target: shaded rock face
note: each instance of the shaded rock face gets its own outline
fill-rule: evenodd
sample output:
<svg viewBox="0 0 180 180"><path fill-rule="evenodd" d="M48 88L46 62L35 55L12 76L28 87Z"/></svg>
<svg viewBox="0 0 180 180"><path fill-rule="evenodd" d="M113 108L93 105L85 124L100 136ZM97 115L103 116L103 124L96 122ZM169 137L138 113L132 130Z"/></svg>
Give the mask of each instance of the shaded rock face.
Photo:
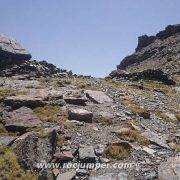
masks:
<svg viewBox="0 0 180 180"><path fill-rule="evenodd" d="M18 61L16 62L20 61L18 62L25 60L30 60L31 58L31 54L25 49L21 46L21 44L16 41L16 40L3 35L0 35L0 64L1 62L1 61L5 63L6 63L10 62L9 63L13 61Z"/></svg>
<svg viewBox="0 0 180 180"><path fill-rule="evenodd" d="M48 139L42 139L38 137L36 133L32 132L29 132L24 134L17 139L16 140L13 145L13 147L17 156L18 160L23 167L26 168L30 169L32 170L37 168L37 163L44 162L49 162L52 158L53 151L53 147L52 142Z"/></svg>
<svg viewBox="0 0 180 180"><path fill-rule="evenodd" d="M138 45L136 49L136 52L126 57L121 61L120 65L117 66L117 71L113 71L110 75L110 77L120 77L124 78L125 77L129 78L129 76L134 76L133 72L134 73L139 73L141 77L139 78L143 79L144 77L143 73L148 71L146 70L153 70L148 72L151 72L162 71L162 74L167 77L166 78L178 83L180 71L179 73L180 65L180 25L172 25L166 27L165 30L161 31L154 36L150 36L144 35L138 38ZM155 79L158 78L157 80L159 81L163 81L163 79L157 77L156 75ZM149 78L151 81L151 73L149 73ZM122 71L126 71L123 74ZM128 74L128 76L125 75ZM154 76L153 79L154 81Z"/></svg>

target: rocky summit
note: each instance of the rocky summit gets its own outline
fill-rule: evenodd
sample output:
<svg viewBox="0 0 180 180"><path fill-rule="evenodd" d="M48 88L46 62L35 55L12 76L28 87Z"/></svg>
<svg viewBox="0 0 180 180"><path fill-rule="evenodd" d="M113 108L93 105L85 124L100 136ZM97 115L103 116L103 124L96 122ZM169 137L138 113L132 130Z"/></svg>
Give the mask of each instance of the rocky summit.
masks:
<svg viewBox="0 0 180 180"><path fill-rule="evenodd" d="M109 78L96 78L89 76L76 75L69 71L61 69L45 61L31 60L31 54L16 41L4 36L0 36L0 179L14 179L71 180L75 179L82 180L154 180L159 179L164 180L179 179L180 149L180 133L179 129L180 115L180 94L179 79L180 25L173 25L168 27L155 36L141 36L135 53L125 58L118 67L118 69L110 74Z"/></svg>
<svg viewBox="0 0 180 180"><path fill-rule="evenodd" d="M121 62L117 67L117 70L113 71L110 75L111 78L124 78L136 80L140 79L144 79L157 80L167 84L172 84L179 83L180 77L180 24L175 25L169 25L163 30L158 33L154 36L143 35L138 38L138 44L136 49L134 53L124 58Z"/></svg>

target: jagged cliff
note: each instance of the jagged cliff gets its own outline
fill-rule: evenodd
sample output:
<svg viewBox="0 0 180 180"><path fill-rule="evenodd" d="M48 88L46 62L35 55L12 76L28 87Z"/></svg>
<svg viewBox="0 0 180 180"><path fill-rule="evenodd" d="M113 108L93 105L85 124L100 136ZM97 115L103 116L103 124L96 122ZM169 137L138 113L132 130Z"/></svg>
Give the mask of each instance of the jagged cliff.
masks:
<svg viewBox="0 0 180 180"><path fill-rule="evenodd" d="M136 49L133 54L126 57L121 61L120 65L117 66L117 70L112 72L109 77L123 77L135 79L153 79L162 81L168 84L172 84L179 83L180 67L180 24L177 25L170 25L165 28L165 30L161 31L154 36L149 36L145 35L138 37L138 44Z"/></svg>

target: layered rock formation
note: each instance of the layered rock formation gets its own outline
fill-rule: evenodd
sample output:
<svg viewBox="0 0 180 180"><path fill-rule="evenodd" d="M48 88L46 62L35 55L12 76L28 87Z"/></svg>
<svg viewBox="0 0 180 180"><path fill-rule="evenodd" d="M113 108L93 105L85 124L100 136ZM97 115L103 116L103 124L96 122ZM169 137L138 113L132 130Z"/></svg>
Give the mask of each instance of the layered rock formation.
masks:
<svg viewBox="0 0 180 180"><path fill-rule="evenodd" d="M138 44L136 50L133 54L126 57L121 61L120 65L117 66L117 70L112 72L109 77L115 78L113 77L125 78L123 77L134 79L150 79L162 81L167 84L174 84L179 81L180 70L180 24L176 25L170 25L165 28L165 30L161 31L154 36L150 36L144 35L138 38Z"/></svg>

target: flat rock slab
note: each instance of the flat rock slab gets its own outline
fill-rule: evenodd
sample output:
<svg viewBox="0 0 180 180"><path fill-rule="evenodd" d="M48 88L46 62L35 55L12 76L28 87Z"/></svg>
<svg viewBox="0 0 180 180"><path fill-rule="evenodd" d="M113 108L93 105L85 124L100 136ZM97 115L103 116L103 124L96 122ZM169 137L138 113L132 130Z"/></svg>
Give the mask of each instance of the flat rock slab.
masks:
<svg viewBox="0 0 180 180"><path fill-rule="evenodd" d="M108 173L101 175L100 175L89 177L89 180L128 180L128 178L127 174L122 172L123 173L117 173L119 174L113 173Z"/></svg>
<svg viewBox="0 0 180 180"><path fill-rule="evenodd" d="M28 108L33 108L41 106L44 106L45 105L45 101L44 103L43 98L30 96L26 95L20 95L16 96L10 96L5 98L4 102L6 106L10 106L14 108L19 108L23 106L30 107Z"/></svg>
<svg viewBox="0 0 180 180"><path fill-rule="evenodd" d="M162 137L155 133L149 130L146 130L146 131L142 133L142 137L143 136L153 143L154 143L160 146L161 147L168 149L170 149L170 148L166 142L165 139L162 138Z"/></svg>
<svg viewBox="0 0 180 180"><path fill-rule="evenodd" d="M95 162L96 155L95 154L93 146L84 146L86 147L79 148L79 157L80 161L85 162Z"/></svg>
<svg viewBox="0 0 180 180"><path fill-rule="evenodd" d="M86 90L85 92L87 97L92 101L95 103L101 104L105 103L109 103L113 102L113 100L103 92L101 91Z"/></svg>
<svg viewBox="0 0 180 180"><path fill-rule="evenodd" d="M75 120L87 122L91 123L92 122L93 114L93 113L84 109L71 109L68 111L69 119L71 120Z"/></svg>
<svg viewBox="0 0 180 180"><path fill-rule="evenodd" d="M168 158L166 162L163 162L163 163L159 165L158 170L158 179L161 180L179 180L180 178L180 156L175 156L177 157L172 157Z"/></svg>
<svg viewBox="0 0 180 180"><path fill-rule="evenodd" d="M17 137L11 136L1 136L0 139L0 146L8 146L12 144L13 142Z"/></svg>
<svg viewBox="0 0 180 180"><path fill-rule="evenodd" d="M56 179L57 180L72 180L76 175L76 171L72 170L74 171L71 171L59 174Z"/></svg>
<svg viewBox="0 0 180 180"><path fill-rule="evenodd" d="M28 128L36 127L40 125L42 123L36 115L32 110L26 107L22 107L18 109L11 112L7 112L5 115L5 126L7 130L12 131L19 131L24 130Z"/></svg>

